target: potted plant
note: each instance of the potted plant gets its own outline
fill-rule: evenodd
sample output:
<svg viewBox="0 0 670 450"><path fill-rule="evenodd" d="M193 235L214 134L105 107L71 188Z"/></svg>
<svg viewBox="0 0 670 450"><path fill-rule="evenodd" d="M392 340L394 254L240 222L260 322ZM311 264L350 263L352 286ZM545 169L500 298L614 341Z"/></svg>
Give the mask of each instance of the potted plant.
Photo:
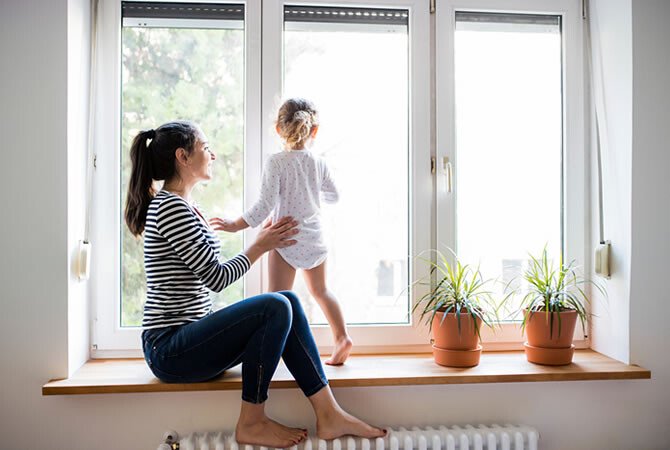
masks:
<svg viewBox="0 0 670 450"><path fill-rule="evenodd" d="M527 341L523 345L528 362L547 365L566 365L571 363L574 353L573 337L577 319L581 322L582 330L586 330L590 317L587 307L590 300L583 289L583 285L589 283L595 286L601 293L606 294L600 285L579 275L574 260L566 266L561 259L557 268L550 260L545 246L539 258L530 255L529 266L521 277L527 284L520 308L523 313L521 328L526 333Z"/></svg>
<svg viewBox="0 0 670 450"><path fill-rule="evenodd" d="M451 264L445 256L436 250L436 261L423 259L430 267L430 274L414 283L431 286L430 290L418 300L413 309L421 311L421 320L425 319L433 336L432 343L433 354L437 364L452 367L472 367L479 364L482 349L480 331L482 324L492 328L497 322L497 313L490 292L485 289L490 280L484 280L478 268L474 269L467 265L463 265L456 259L455 264ZM430 282L435 276L434 285Z"/></svg>

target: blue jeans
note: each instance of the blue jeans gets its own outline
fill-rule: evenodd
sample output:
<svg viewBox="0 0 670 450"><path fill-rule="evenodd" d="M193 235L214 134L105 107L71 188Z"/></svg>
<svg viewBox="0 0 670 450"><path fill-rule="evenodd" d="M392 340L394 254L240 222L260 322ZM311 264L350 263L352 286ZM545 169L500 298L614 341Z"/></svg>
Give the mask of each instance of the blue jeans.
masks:
<svg viewBox="0 0 670 450"><path fill-rule="evenodd" d="M306 396L311 396L328 384L307 319L297 296L291 290L275 293L262 294L233 304L192 323L164 328L145 330L142 334L144 356L150 368L156 377L165 382L177 383L200 382L215 378L231 367L242 362L242 400L253 403L262 403L267 399L269 385L281 357Z"/></svg>

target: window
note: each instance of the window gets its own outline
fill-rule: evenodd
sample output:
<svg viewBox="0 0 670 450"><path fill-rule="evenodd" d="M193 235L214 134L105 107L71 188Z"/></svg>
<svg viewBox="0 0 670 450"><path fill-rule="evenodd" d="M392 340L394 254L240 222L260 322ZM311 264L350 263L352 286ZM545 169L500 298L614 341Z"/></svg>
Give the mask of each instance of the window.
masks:
<svg viewBox="0 0 670 450"><path fill-rule="evenodd" d="M101 96L98 166L95 181L93 232L96 246L92 282L95 304L93 333L94 357L139 354L141 313L144 291L140 242L130 236L121 220L129 165L127 154L130 140L138 130L180 117L201 123L217 155L214 180L196 194L207 214L234 217L256 202L264 159L280 149L273 122L281 99L296 95L312 99L320 110L321 126L313 151L326 157L342 193L340 203L323 209L329 252L328 282L342 306L358 351L409 351L427 348L428 329L411 314L412 303L424 293L405 289L409 282L427 274L428 267L413 257L430 248L453 248L465 262L480 263L485 276L508 280L523 269L528 251L538 251L546 244L553 255L584 262L584 158L581 41L578 0L509 0L502 4L488 0L448 0L437 2L432 66L428 1L414 0L311 2L240 0L233 3L119 2L102 2L100 50ZM265 291L268 268L257 263L246 276L215 299L216 307ZM324 318L297 275L296 289L304 300L318 345L326 348L332 340ZM510 322L496 335L483 334L488 349L520 344L520 332ZM236 254L255 236L255 229L241 234L221 234L224 257ZM436 139L431 155L431 129ZM431 95L435 102L435 116L431 112ZM437 71L431 84L431 66Z"/></svg>
<svg viewBox="0 0 670 450"><path fill-rule="evenodd" d="M406 348L426 343L426 332L409 314L411 296L402 291L405 280L418 276L425 268L416 264L410 254L430 246L430 216L431 206L429 138L429 46L429 20L427 6L420 0L397 0L382 2L343 1L334 9L332 2L317 0L297 5L283 1L263 3L263 152L274 153L277 147L272 114L282 97L293 95L311 96L320 108L322 124L314 151L324 151L335 172L342 195L340 203L324 210L326 218L334 218L327 225L328 239L340 241L335 250L331 244L329 257L332 262L328 269L332 288L345 310L345 317L352 325L349 330L358 350L377 351L390 345ZM318 344L327 347L332 343L328 326L315 325L313 331ZM312 307L312 323L324 323L319 308ZM379 238L387 224L375 220L389 220L390 242ZM368 84L382 69L388 70L387 79ZM340 111L348 111L352 99L359 109L345 119ZM397 140L385 149L387 134ZM383 201L398 193L392 204ZM368 180L364 185L357 179L363 176ZM385 117L394 122L382 126ZM296 283L304 298L306 290ZM360 147L366 154L353 154ZM369 131L360 127L367 122ZM365 191L355 192L359 185ZM361 303L376 306L364 308Z"/></svg>
<svg viewBox="0 0 670 450"><path fill-rule="evenodd" d="M528 265L529 253L536 255L546 246L552 258L583 261L583 238L585 227L582 202L585 195L583 179L582 96L580 84L582 79L580 37L577 2L551 2L543 8L522 1L514 2L501 12L501 5L485 1L447 2L438 12L437 54L438 76L438 192L438 242L454 251L462 261L480 268L484 278L500 281L492 290L501 299L506 285L519 277ZM518 341L520 334L510 326L503 326L503 332L484 338L492 343ZM519 318L503 315L501 319L510 321ZM510 286L518 289L520 282L515 280Z"/></svg>
<svg viewBox="0 0 670 450"><path fill-rule="evenodd" d="M561 16L550 15L507 14L457 11L455 41L455 132L456 136L455 159L458 166L458 176L455 181L456 209L456 247L461 260L480 267L485 278L496 278L501 281L496 290L498 297L503 297L502 288L520 277L528 265L528 251L537 254L546 245L549 253L555 257L562 255L562 156L563 152L561 30Z"/></svg>
<svg viewBox="0 0 670 450"><path fill-rule="evenodd" d="M244 164L244 5L236 4L193 7L187 4L159 4L122 2L121 56L121 180L120 187L121 211L125 210L125 196L131 164L128 151L133 137L140 131L176 118L188 118L198 123L207 132L211 148L215 149L219 162L216 175L207 185L201 185L195 194L201 206L212 215L233 216L243 210ZM141 324L146 287L143 260L142 239L136 239L122 223L120 327L135 327ZM219 293L212 293L214 307L221 307L244 297L243 279ZM221 233L222 257L232 258L243 249L242 234Z"/></svg>
<svg viewBox="0 0 670 450"><path fill-rule="evenodd" d="M257 199L263 159L280 148L272 124L281 98L297 95L312 99L320 109L322 126L315 151L325 156L336 175L343 200L324 214L329 241L329 281L341 302L359 349L388 343L389 332L397 337L397 343L413 345L426 341L412 326L410 293L405 289L412 275L414 248L429 248L430 190L416 185L428 175L428 49L418 44L427 41L427 11L414 0L385 2L382 8L350 2L346 7L335 8L319 1L298 7L284 2L265 3L261 11L260 1L221 3L107 2L101 52L119 57L105 61L103 84L119 87L103 94L106 111L117 109L120 120L111 120L104 142L112 174L98 174L98 204L118 205L112 210L100 207L96 214L98 239L120 236L100 253L94 284L98 303L93 340L98 356L111 356L116 350L138 350L143 300L145 292L141 241L131 236L124 225L122 214L130 165L127 150L136 131L176 118L188 118L202 125L217 156L214 180L198 192L196 197L208 214L234 218ZM224 291L215 302L217 307L265 291L267 272L258 263L244 279ZM296 289L302 292L319 345L331 344L321 311L310 299L299 275ZM222 234L224 257L238 253L257 231L234 235ZM310 16L320 16L318 20L302 20ZM106 254L107 264L99 264Z"/></svg>
<svg viewBox="0 0 670 450"><path fill-rule="evenodd" d="M338 184L341 200L336 206L323 210L328 248L328 286L336 294L348 324L408 324L410 319L409 272L410 238L409 234L410 154L409 143L408 10L388 9L284 6L284 51L283 96L309 98L318 106L322 125L313 150L326 158ZM306 311L311 323L326 324L325 317L307 290L302 278L298 275L295 289L306 302Z"/></svg>

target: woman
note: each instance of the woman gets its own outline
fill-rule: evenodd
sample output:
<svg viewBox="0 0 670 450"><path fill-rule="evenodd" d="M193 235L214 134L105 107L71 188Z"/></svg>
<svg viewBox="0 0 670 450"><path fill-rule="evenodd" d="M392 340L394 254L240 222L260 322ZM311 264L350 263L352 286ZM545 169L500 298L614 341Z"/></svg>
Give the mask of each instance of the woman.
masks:
<svg viewBox="0 0 670 450"><path fill-rule="evenodd" d="M213 312L208 290L220 291L238 279L267 251L296 244L297 222L287 216L264 227L255 241L244 252L225 262L219 262L220 242L210 227L221 229L222 219L213 219L210 225L194 204L190 195L196 184L211 178L211 166L216 157L209 147L205 135L194 123L179 121L165 124L156 129L140 132L134 139L131 149L132 168L127 197L125 218L130 231L136 236L144 235L145 268L147 277L147 298L144 309L142 340L145 358L153 373L164 382L198 382L214 378L230 367L242 363L242 395L241 410L235 432L238 443L274 447L290 447L306 438L306 429L287 427L268 418L264 410L270 381L281 357L314 408L317 420L317 435L324 440L349 434L371 438L385 435L386 431L370 426L342 410L332 395L305 314L295 294L289 291L258 295ZM162 190L155 192L153 180L164 180Z"/></svg>

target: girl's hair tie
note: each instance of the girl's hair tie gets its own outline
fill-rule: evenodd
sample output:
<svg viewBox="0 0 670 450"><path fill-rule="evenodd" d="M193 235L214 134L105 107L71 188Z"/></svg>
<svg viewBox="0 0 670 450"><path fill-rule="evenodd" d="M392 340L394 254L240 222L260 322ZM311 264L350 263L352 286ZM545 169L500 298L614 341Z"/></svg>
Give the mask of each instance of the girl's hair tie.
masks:
<svg viewBox="0 0 670 450"><path fill-rule="evenodd" d="M293 116L293 120L309 120L311 116L311 115L308 111L304 110L299 110L295 112Z"/></svg>
<svg viewBox="0 0 670 450"><path fill-rule="evenodd" d="M146 138L149 139L154 139L156 135L156 131L154 129L150 129L150 130L145 131Z"/></svg>

